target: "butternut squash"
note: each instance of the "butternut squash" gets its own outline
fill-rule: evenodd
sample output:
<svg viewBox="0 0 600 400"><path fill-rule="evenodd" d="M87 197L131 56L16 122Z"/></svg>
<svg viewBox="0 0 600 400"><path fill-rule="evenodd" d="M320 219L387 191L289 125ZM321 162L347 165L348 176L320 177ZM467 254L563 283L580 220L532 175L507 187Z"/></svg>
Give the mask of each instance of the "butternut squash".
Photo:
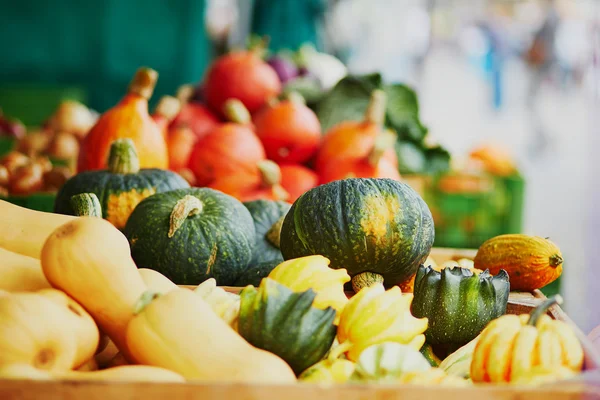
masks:
<svg viewBox="0 0 600 400"><path fill-rule="evenodd" d="M28 364L42 370L69 370L77 366L78 356L78 326L73 323L73 318L70 311L44 296L33 293L13 293L9 295L0 296L0 367L16 363Z"/></svg>
<svg viewBox="0 0 600 400"><path fill-rule="evenodd" d="M144 293L136 308L137 314L131 321L127 329L127 345L133 358L137 363L162 367L179 373L187 379L198 379L208 382L223 381L282 384L296 382L296 377L291 368L280 358L269 352L255 348L248 343L214 313L208 304L191 290L177 289L163 295L149 292Z"/></svg>
<svg viewBox="0 0 600 400"><path fill-rule="evenodd" d="M132 317L135 304L147 288L135 264L131 258L129 244L124 235L108 221L93 217L80 217L61 226L50 234L42 250L42 269L48 280L53 286L66 292L89 312L103 332L108 335L120 351L130 360L125 339L126 327Z"/></svg>
<svg viewBox="0 0 600 400"><path fill-rule="evenodd" d="M12 252L0 247L0 290L12 292L29 292L51 287L44 275L42 271L39 259Z"/></svg>
<svg viewBox="0 0 600 400"><path fill-rule="evenodd" d="M0 199L0 233L0 247L16 253L39 259L41 255L41 251L45 241L50 234L58 227L68 222L77 218L77 217L31 210L23 207L18 206Z"/></svg>
<svg viewBox="0 0 600 400"><path fill-rule="evenodd" d="M71 317L72 323L77 341L77 357L75 365L78 368L88 361L93 358L99 345L100 339L100 334L97 325L91 316L75 301L62 291L55 289L44 289L37 292L37 294L44 296L50 301L52 301L69 311L67 315Z"/></svg>
<svg viewBox="0 0 600 400"><path fill-rule="evenodd" d="M138 271L149 290L156 291L160 293L166 293L172 290L177 288L177 285L170 280L166 277L157 271L151 269L141 268Z"/></svg>
<svg viewBox="0 0 600 400"><path fill-rule="evenodd" d="M185 379L180 375L174 372L162 368L140 365L124 366L120 366L103 370L91 371L68 371L52 372L38 369L28 364L11 364L0 368L0 378L5 379L49 380L74 381L98 381L121 382L185 382Z"/></svg>

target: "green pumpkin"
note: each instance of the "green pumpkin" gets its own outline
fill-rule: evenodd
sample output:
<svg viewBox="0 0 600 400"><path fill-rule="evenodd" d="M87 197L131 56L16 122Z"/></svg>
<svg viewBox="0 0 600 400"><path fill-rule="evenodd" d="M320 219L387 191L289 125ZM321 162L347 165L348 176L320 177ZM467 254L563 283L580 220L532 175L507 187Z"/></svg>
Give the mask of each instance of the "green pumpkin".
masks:
<svg viewBox="0 0 600 400"><path fill-rule="evenodd" d="M284 220L280 237L280 246L284 260L318 254L326 257L331 261L330 268L345 268L352 277L353 286L356 291L374 281L382 281L387 288L404 282L414 275L419 265L426 260L434 240L434 225L430 211L424 201L409 185L389 179L374 179L353 178L331 182L309 190L296 200Z"/></svg>
<svg viewBox="0 0 600 400"><path fill-rule="evenodd" d="M148 268L158 271L177 284L197 285L210 278L214 278L219 286L232 286L251 260L255 237L254 224L249 212L237 199L218 191L207 188L190 188L155 194L145 199L139 204L131 215L123 232L130 243L132 257L139 268Z"/></svg>
<svg viewBox="0 0 600 400"><path fill-rule="evenodd" d="M255 264L250 263L248 267L241 272L231 286L244 287L250 285L255 286L259 286L263 278L267 277L275 267L276 267L283 261L277 260L273 260ZM257 253L254 249L253 254Z"/></svg>
<svg viewBox="0 0 600 400"><path fill-rule="evenodd" d="M58 192L55 200L54 209L55 213L71 215L77 215L70 201L72 196L83 193L95 193L102 206L103 217L119 229L123 229L131 213L140 201L153 194L178 189L190 187L187 181L179 175L171 171L156 169L140 169L138 156L132 139L118 139L111 144L108 162L108 170L88 171L82 172L69 179Z"/></svg>
<svg viewBox="0 0 600 400"><path fill-rule="evenodd" d="M334 309L330 307L323 310L311 307L317 293L310 289L304 292L296 293L284 286L269 278L264 278L258 289L251 286L246 287L240 294L241 301L238 322L238 333L252 345L275 354L287 362L295 373L299 375L309 367L321 360L330 349L336 334L336 328L334 321L336 313Z"/></svg>
<svg viewBox="0 0 600 400"><path fill-rule="evenodd" d="M275 261L284 262L283 257L279 248L281 226L284 217L290 209L291 204L281 201L263 200L256 200L243 203L249 211L253 218L256 232L256 243L253 258L250 264L251 266L270 261Z"/></svg>
<svg viewBox="0 0 600 400"><path fill-rule="evenodd" d="M428 317L429 326L425 333L427 342L433 346L440 355L446 354L459 348L477 337L490 321L505 314L506 310L510 287L508 274L503 270L496 276L491 276L487 270L478 274L466 268L456 267L452 268L448 267L439 272L430 267L420 266L416 275L414 285L414 296L411 309L413 315L418 318Z"/></svg>

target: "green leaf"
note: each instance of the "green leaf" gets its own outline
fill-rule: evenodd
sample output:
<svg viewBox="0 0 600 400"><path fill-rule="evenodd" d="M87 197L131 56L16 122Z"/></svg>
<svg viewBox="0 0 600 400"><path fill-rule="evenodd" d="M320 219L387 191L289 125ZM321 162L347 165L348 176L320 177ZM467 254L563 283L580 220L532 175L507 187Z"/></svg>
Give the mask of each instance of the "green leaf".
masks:
<svg viewBox="0 0 600 400"><path fill-rule="evenodd" d="M300 77L287 82L283 90L282 97L284 97L292 92L297 92L305 99L308 106L313 106L321 100L327 93L327 92L322 89L318 81L308 77Z"/></svg>
<svg viewBox="0 0 600 400"><path fill-rule="evenodd" d="M398 160L398 166L400 174L414 174L423 173L427 168L427 159L423 150L422 147L412 142L402 140L398 140L395 146L395 148Z"/></svg>
<svg viewBox="0 0 600 400"><path fill-rule="evenodd" d="M436 146L434 147L425 149L424 153L427 161L426 173L431 174L436 174L449 171L450 169L450 162L451 156L449 152L444 148L440 146Z"/></svg>
<svg viewBox="0 0 600 400"><path fill-rule="evenodd" d="M427 130L421 123L419 119L419 107L416 93L412 89L405 85L397 83L384 86L387 97L387 124L397 132L400 139L408 139L419 143L425 136Z"/></svg>

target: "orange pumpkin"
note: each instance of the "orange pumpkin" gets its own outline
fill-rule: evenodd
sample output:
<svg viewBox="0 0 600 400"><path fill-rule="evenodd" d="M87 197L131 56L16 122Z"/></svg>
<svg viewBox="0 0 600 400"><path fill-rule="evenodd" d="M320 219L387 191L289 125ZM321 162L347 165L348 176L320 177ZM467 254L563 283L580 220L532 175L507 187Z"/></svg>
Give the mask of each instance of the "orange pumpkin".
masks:
<svg viewBox="0 0 600 400"><path fill-rule="evenodd" d="M168 134L168 129L169 125L173 119L177 116L181 107L180 101L174 97L170 96L163 96L160 100L158 104L152 117L156 123L163 134L163 137L167 138Z"/></svg>
<svg viewBox="0 0 600 400"><path fill-rule="evenodd" d="M302 165L292 164L280 165L281 177L281 185L289 194L288 202L293 202L305 192L317 186L319 182L319 177L315 172Z"/></svg>
<svg viewBox="0 0 600 400"><path fill-rule="evenodd" d="M171 170L177 171L181 169L186 168L189 162L194 146L198 140L198 136L186 125L180 125L170 129L167 139L167 143L169 156L169 166Z"/></svg>
<svg viewBox="0 0 600 400"><path fill-rule="evenodd" d="M168 156L166 142L159 127L150 116L148 112L148 100L152 95L158 76L157 72L148 68L139 68L128 88L128 92L117 105L103 113L82 142L78 162L78 171L106 169L109 149L112 142L120 138L132 138L138 152L141 168L153 168L168 169Z"/></svg>
<svg viewBox="0 0 600 400"><path fill-rule="evenodd" d="M332 127L326 134L323 140L315 161L315 168L320 175L328 163L336 163L341 159L357 159L367 157L374 145L375 141L382 129L385 116L385 93L380 90L376 90L372 93L370 105L367 110L363 121L344 121ZM397 167L398 163L394 148L391 148L384 152L383 156L392 166Z"/></svg>
<svg viewBox="0 0 600 400"><path fill-rule="evenodd" d="M244 106L238 100L231 100L226 104L230 118L233 122L222 124L196 143L190 157L189 168L196 176L198 186L207 186L217 181L239 174L251 176L256 174L256 167L258 163L266 158L264 148L249 124L250 116Z"/></svg>
<svg viewBox="0 0 600 400"><path fill-rule="evenodd" d="M294 93L289 95L289 99L265 108L257 114L254 120L257 135L263 143L268 158L277 162L296 163L302 163L310 159L318 149L321 139L321 125L315 113L304 104L304 99L299 95Z"/></svg>
<svg viewBox="0 0 600 400"><path fill-rule="evenodd" d="M363 157L350 157L343 159L337 159L328 163L324 166L320 175L320 183L325 184L337 180L349 178L387 178L400 181L401 177L397 169L388 159L384 158L384 153L394 146L396 139L396 135L392 132L386 131L379 135L368 154Z"/></svg>
<svg viewBox="0 0 600 400"><path fill-rule="evenodd" d="M203 137L206 135L221 123L218 119L208 108L201 104L190 100L194 92L194 88L190 85L185 85L180 87L177 93L177 96L181 104L181 109L175 118L171 123L169 128L172 130L182 125L188 126L197 137L198 139Z"/></svg>

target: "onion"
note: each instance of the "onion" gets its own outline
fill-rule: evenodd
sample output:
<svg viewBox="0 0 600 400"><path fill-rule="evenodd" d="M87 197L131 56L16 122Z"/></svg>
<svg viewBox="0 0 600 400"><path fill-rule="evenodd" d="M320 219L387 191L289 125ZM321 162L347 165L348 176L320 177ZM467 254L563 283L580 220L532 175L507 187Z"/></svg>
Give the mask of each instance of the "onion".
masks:
<svg viewBox="0 0 600 400"><path fill-rule="evenodd" d="M299 76L299 71L296 65L290 60L286 58L279 56L274 56L266 62L274 69L282 83L285 83Z"/></svg>
<svg viewBox="0 0 600 400"><path fill-rule="evenodd" d="M55 136L50 143L48 147L48 154L53 157L58 159L65 160L72 160L77 159L79 151L79 141L75 135L65 132L58 132Z"/></svg>
<svg viewBox="0 0 600 400"><path fill-rule="evenodd" d="M56 111L48 122L48 126L55 131L61 131L71 133L81 138L84 137L95 123L97 119L97 115L95 115L84 105L78 102L70 100L66 100L61 103Z"/></svg>
<svg viewBox="0 0 600 400"><path fill-rule="evenodd" d="M40 191L43 186L43 169L41 165L37 163L30 163L17 169L13 175L11 176L9 188L11 194L22 195L34 193Z"/></svg>

